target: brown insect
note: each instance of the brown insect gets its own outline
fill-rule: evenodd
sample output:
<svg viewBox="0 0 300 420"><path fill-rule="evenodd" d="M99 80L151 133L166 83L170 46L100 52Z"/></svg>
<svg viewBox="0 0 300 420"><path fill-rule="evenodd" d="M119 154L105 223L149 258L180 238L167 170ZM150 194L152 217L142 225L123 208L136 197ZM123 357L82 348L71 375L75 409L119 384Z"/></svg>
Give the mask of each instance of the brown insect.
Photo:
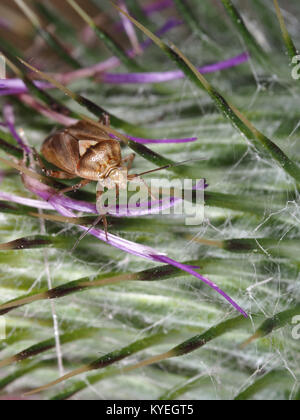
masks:
<svg viewBox="0 0 300 420"><path fill-rule="evenodd" d="M68 179L81 178L81 181L71 187L65 188L57 193L60 194L78 190L93 181L100 182L101 187L110 189L116 188L117 192L121 189L127 188L127 181L136 178L141 180L138 174L128 175L128 172L131 168L136 154L131 154L123 159L122 158L120 145L119 141L113 139L103 130L95 124L85 121L79 121L78 123L65 129L58 131L48 137L44 142L41 149L41 153L46 160L61 170L52 170L45 168L38 155L37 157L44 173L48 176L60 179ZM102 214L97 220L97 224L102 218L107 238L107 218ZM109 126L109 120L106 116L103 124ZM100 189L97 193L97 201L103 193Z"/></svg>

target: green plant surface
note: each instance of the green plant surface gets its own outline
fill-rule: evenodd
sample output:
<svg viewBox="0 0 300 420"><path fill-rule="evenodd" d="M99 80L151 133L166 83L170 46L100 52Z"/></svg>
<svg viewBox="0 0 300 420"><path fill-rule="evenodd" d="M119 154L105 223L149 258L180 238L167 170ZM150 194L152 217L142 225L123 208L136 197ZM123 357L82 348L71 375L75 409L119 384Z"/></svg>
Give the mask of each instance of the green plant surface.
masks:
<svg viewBox="0 0 300 420"><path fill-rule="evenodd" d="M300 165L299 82L292 77L290 62L300 44L298 25L300 6L298 0L280 1L175 0L173 5L150 13L145 11L152 1L125 1L129 16L109 1L92 0L85 3L69 0L65 4L17 0L4 5L21 24L3 32L0 25L0 50L6 58L8 77L21 79L29 89L27 93L1 96L0 140L0 328L6 324L6 338L0 341L0 396L4 399L29 393L43 400L119 399L130 400L300 400L300 359L296 320L300 316L299 201ZM204 222L195 226L186 225L184 215L153 214L130 217L108 217L108 233L154 250L178 262L191 266L198 277L169 264L127 253L89 234L76 243L82 233L80 226L89 227L97 216L94 212L72 210L74 215L61 215L58 208L51 208L51 200L34 193L30 183L41 182L45 190L72 185L73 181L51 179L41 172L32 156L25 156L17 136L40 154L42 141L66 122L81 119L97 122L105 114L110 116L111 127L106 129L120 140L123 157L136 152L132 173L143 173L157 167L169 166L155 174L155 178L170 180L191 178L206 181ZM98 73L64 82L73 72L109 59L114 55L119 61L117 67L108 68L107 73L136 74L182 70L184 78L163 83L131 84L110 84ZM251 57L240 65L207 74L199 73L198 67L226 60L247 51ZM152 39L152 43L140 54L131 57L126 53L133 48L120 23L122 12L125 19L131 19L131 27L139 43ZM72 202L95 206L96 184L92 183L81 190L66 194ZM219 295L200 280L199 275L209 279L230 296L249 316L243 317ZM196 142L140 144L126 136L136 136L148 139L183 139L197 137ZM182 23L160 37L153 34L170 19L181 19ZM16 132L7 124L8 104L12 107ZM34 80L53 83L54 89L44 91ZM199 198L194 190L187 201L195 203ZM143 178L150 183L152 173Z"/></svg>

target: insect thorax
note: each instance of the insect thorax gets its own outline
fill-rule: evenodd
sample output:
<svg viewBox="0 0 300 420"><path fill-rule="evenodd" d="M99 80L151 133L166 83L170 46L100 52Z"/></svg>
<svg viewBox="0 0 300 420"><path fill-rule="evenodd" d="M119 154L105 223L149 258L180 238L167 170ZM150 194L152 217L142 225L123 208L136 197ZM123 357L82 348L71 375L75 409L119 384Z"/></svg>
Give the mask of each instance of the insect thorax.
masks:
<svg viewBox="0 0 300 420"><path fill-rule="evenodd" d="M119 143L117 141L107 140L102 141L92 144L92 142L82 140L79 145L79 152L82 154L79 160L77 168L77 172L79 176L89 179L94 180L104 179L109 176L110 172L114 169L119 168L121 164L121 152Z"/></svg>

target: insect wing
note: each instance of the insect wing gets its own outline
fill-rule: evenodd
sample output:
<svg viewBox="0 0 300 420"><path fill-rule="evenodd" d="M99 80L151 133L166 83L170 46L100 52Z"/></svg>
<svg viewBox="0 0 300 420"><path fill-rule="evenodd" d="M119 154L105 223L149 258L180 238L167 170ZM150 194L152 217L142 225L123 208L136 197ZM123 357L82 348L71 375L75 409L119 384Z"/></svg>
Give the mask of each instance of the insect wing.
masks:
<svg viewBox="0 0 300 420"><path fill-rule="evenodd" d="M76 174L77 165L80 157L79 154L79 145L77 140L71 135L68 132L62 131L53 135L46 139L42 147L41 151L46 160L61 169L71 174Z"/></svg>
<svg viewBox="0 0 300 420"><path fill-rule="evenodd" d="M105 131L101 130L101 128L87 121L79 121L79 122L72 126L68 128L68 132L75 137L78 141L85 140L95 141L98 142L104 140L109 140L111 139Z"/></svg>

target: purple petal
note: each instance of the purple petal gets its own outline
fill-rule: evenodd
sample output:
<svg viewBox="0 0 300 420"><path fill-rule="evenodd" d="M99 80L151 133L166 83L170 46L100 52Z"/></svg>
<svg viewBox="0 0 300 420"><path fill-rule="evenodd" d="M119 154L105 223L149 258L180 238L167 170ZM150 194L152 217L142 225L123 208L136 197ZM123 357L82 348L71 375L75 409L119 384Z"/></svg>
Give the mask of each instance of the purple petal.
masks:
<svg viewBox="0 0 300 420"><path fill-rule="evenodd" d="M108 233L108 240L107 242L105 231L97 229L92 229L89 233L94 236L103 241L121 250L131 254L152 260L155 260L151 255L163 256L164 254L157 251L149 247L132 242ZM52 194L56 191L51 188L34 179L27 176L23 174L24 185L32 192L45 200L50 200L47 202L62 215L65 217L76 217L76 214L69 210L61 204L62 202L61 197ZM87 231L90 229L84 226L80 226L81 229Z"/></svg>
<svg viewBox="0 0 300 420"><path fill-rule="evenodd" d="M174 206L176 200L171 198L170 200L161 200L156 202L142 203L140 207L128 206L119 206L115 209L108 209L108 214L117 217L136 217L159 214L161 212ZM24 205L25 206L33 207L46 210L52 210L53 206L48 202L31 199L3 192L0 191L0 200L12 202ZM88 202L75 200L65 196L61 196L57 196L56 204L77 211L94 214L98 213L94 204ZM50 192L47 196L46 194L42 197L46 200L51 197ZM1 178L1 171L0 176Z"/></svg>
<svg viewBox="0 0 300 420"><path fill-rule="evenodd" d="M246 318L248 318L248 316L246 312L234 301L222 290L214 283L193 270L191 267L185 265L175 261L166 256L159 256L153 255L153 258L157 261L171 265L185 271L195 277L196 277L213 289L222 296L237 310Z"/></svg>
<svg viewBox="0 0 300 420"><path fill-rule="evenodd" d="M163 211L171 208L181 199L176 199L172 197L164 200L151 201L144 203L140 203L139 207L133 206L122 205L112 209L108 208L108 214L117 217L139 217L143 216L159 214Z"/></svg>
<svg viewBox="0 0 300 420"><path fill-rule="evenodd" d="M168 32L174 28L179 26L183 24L183 21L176 18L171 18L156 32L154 33L159 37L164 35ZM153 41L150 39L148 39L141 45L145 48L151 45L152 45Z"/></svg>
<svg viewBox="0 0 300 420"><path fill-rule="evenodd" d="M163 211L173 207L182 199L172 197L163 200L151 201L144 203L140 203L139 207L133 206L122 205L112 209L108 209L108 214L112 216L121 217L133 217L151 215L159 214ZM77 211L95 214L97 213L96 205L89 202L75 200L63 195L56 195L56 204ZM18 203L26 206L49 210L51 210L53 206L48 202L40 201L18 196L0 191L0 200ZM40 184L44 186L44 190L43 200L49 200L55 191L53 189L47 190L47 186L43 184ZM203 180L193 187L193 190L200 190L207 187L206 183L203 186Z"/></svg>
<svg viewBox="0 0 300 420"><path fill-rule="evenodd" d="M39 113L57 122L62 125L66 126L66 127L70 126L74 124L79 121L52 110L46 106L39 102L34 98L28 94L22 94L18 97L23 103L37 111Z"/></svg>
<svg viewBox="0 0 300 420"><path fill-rule="evenodd" d="M20 92L20 93L24 93L24 88L26 88L26 92L28 91L25 84L21 79L12 78L10 79L0 79L0 89L13 89ZM50 83L42 81L33 81L33 82L38 88L42 89L46 89L53 88L53 87Z"/></svg>
<svg viewBox="0 0 300 420"><path fill-rule="evenodd" d="M52 210L53 206L45 201L41 201L18 196L11 194L5 193L0 191L0 200L12 202L24 205L25 206L34 207L39 209Z"/></svg>
<svg viewBox="0 0 300 420"><path fill-rule="evenodd" d="M84 212L96 214L97 212L96 207L94 204L87 202L75 200L63 195L59 195L55 190L45 185L46 184L39 183L40 189L32 190L31 191L38 195L45 200L50 207L47 207L47 209L52 208L51 204L54 202L55 204L72 209L72 210ZM20 201L15 201L21 204L26 205L34 205L32 204L26 204L26 202L30 203L29 199L22 198L24 202ZM30 184L33 188L35 184L32 181ZM4 193L0 193L0 198L3 197ZM40 205L40 201L36 204ZM17 200L16 195L14 200Z"/></svg>
<svg viewBox="0 0 300 420"><path fill-rule="evenodd" d="M3 114L6 125L17 142L27 154L31 154L30 148L25 144L23 140L18 133L15 128L15 120L14 115L13 108L10 104L6 104L3 108Z"/></svg>
<svg viewBox="0 0 300 420"><path fill-rule="evenodd" d="M144 12L147 16L150 16L152 13L161 11L174 6L173 0L158 0L148 5L143 8Z"/></svg>
<svg viewBox="0 0 300 420"><path fill-rule="evenodd" d="M140 47L138 39L136 34L135 27L131 21L131 20L127 18L124 14L120 12L121 19L122 23L122 25L126 33L128 38L130 41L134 51L137 54L141 53L142 51L141 47ZM126 5L124 0L119 0L119 7L128 14L129 12Z"/></svg>
<svg viewBox="0 0 300 420"><path fill-rule="evenodd" d="M21 89L14 89L12 88L8 89L0 87L0 97L3 96L7 96L16 95L20 94L24 92L24 87L21 91Z"/></svg>
<svg viewBox="0 0 300 420"><path fill-rule="evenodd" d="M55 202L59 205L78 211L90 213L94 213L93 214L97 213L96 206L93 204L88 202L75 200L70 198L66 196L56 194ZM47 199L49 199L50 195L49 195Z"/></svg>
<svg viewBox="0 0 300 420"><path fill-rule="evenodd" d="M161 72L127 73L105 73L101 75L101 79L104 83L117 84L139 84L158 83L181 79L185 77L184 73L180 70L173 71ZM197 69L203 74L205 74L220 71L226 69L237 66L249 60L249 56L247 52L234 57L211 65L204 66Z"/></svg>

